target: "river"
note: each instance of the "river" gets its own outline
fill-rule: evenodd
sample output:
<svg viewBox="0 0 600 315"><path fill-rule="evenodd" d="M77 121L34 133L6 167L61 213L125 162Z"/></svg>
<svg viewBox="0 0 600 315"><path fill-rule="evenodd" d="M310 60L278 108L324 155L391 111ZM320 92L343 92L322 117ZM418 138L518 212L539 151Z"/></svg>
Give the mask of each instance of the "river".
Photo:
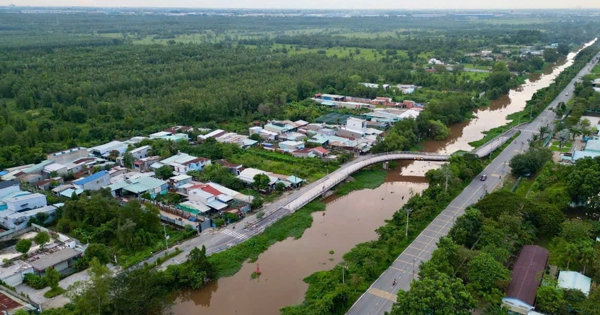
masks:
<svg viewBox="0 0 600 315"><path fill-rule="evenodd" d="M410 194L422 191L428 186L424 176L426 171L437 166L434 162L397 161L397 167L388 172L385 183L378 188L355 191L345 196L332 196L325 199L326 211L312 213L313 223L298 240L288 239L273 245L257 258L262 274L258 279L251 279L252 272L256 270L257 263L245 263L239 272L233 276L220 279L200 290L179 292L171 311L176 315L203 314L276 315L281 307L301 303L308 286L302 279L315 272L332 268L341 261L343 254L359 243L377 238L375 230L407 201ZM477 118L451 126L451 133L447 140L439 141L428 141L424 143L424 150L429 152L450 153L460 150L470 151L472 148L468 143L482 138L485 130L501 126L507 123L506 116L522 110L527 102L538 89L548 87L559 73L572 64L575 53L571 53L566 59L554 66L547 69L541 74L533 75L519 88L491 103L489 107L476 110L474 114Z"/></svg>

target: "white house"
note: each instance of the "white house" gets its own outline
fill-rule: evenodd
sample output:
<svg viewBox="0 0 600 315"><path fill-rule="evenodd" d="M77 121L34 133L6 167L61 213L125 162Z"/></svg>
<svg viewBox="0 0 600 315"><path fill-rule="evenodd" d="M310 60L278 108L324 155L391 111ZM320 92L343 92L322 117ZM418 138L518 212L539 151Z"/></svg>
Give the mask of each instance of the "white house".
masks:
<svg viewBox="0 0 600 315"><path fill-rule="evenodd" d="M428 62L429 64L438 65L443 65L444 63L444 62L435 58L431 58Z"/></svg>
<svg viewBox="0 0 600 315"><path fill-rule="evenodd" d="M31 193L25 191L21 193L17 193L14 197L7 198L3 200L6 205L7 210L14 211L21 211L29 209L33 209L47 206L46 196L42 194L36 193Z"/></svg>
<svg viewBox="0 0 600 315"><path fill-rule="evenodd" d="M112 151L118 152L118 156L122 155L126 152L128 148L128 144L120 141L112 141L105 144L90 148L89 153L97 157L109 157Z"/></svg>
<svg viewBox="0 0 600 315"><path fill-rule="evenodd" d="M15 230L20 230L26 228L28 224L31 217L33 217L39 213L45 213L49 215L55 212L57 208L54 206L43 206L34 209L18 212L13 212L3 216L0 216L0 222L4 227Z"/></svg>
<svg viewBox="0 0 600 315"><path fill-rule="evenodd" d="M281 150L289 151L302 150L305 146L304 142L300 141L284 141L279 143L279 148L283 149Z"/></svg>
<svg viewBox="0 0 600 315"><path fill-rule="evenodd" d="M589 295L591 284L591 278L588 277L580 273L573 271L561 271L559 274L558 283L558 287L565 289L574 289L579 290L587 296Z"/></svg>
<svg viewBox="0 0 600 315"><path fill-rule="evenodd" d="M185 174L189 171L196 170L203 170L205 166L210 165L211 163L210 159L205 158L201 157L196 157L183 153L179 152L178 154L168 158L161 161L160 160L160 164L169 166L173 168L175 173L181 174Z"/></svg>
<svg viewBox="0 0 600 315"><path fill-rule="evenodd" d="M250 168L246 168L237 176L238 178L247 184L252 185L254 182L254 177L258 174L263 174L268 176L269 178L269 186L271 190L274 186L279 180L278 178L271 175L264 171L258 169Z"/></svg>
<svg viewBox="0 0 600 315"><path fill-rule="evenodd" d="M152 148L148 145L146 145L135 149L129 152L133 157L137 160L148 157L149 154Z"/></svg>
<svg viewBox="0 0 600 315"><path fill-rule="evenodd" d="M347 119L346 128L347 129L358 131L364 131L366 128L366 120L361 119L353 117L350 117Z"/></svg>
<svg viewBox="0 0 600 315"><path fill-rule="evenodd" d="M111 184L110 179L110 175L108 171L103 170L84 178L79 179L73 182L74 186L78 189L89 190L98 190L106 187Z"/></svg>

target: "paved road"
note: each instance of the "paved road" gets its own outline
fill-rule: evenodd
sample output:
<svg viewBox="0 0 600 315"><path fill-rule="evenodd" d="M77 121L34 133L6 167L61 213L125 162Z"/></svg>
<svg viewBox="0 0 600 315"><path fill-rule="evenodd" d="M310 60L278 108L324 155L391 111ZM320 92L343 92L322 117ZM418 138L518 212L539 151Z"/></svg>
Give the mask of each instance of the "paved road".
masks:
<svg viewBox="0 0 600 315"><path fill-rule="evenodd" d="M436 219L432 221L393 263L371 286L356 302L346 314L351 315L379 315L391 310L393 304L397 298L398 290L409 290L411 281L418 276L419 264L431 258L432 252L436 249L438 240L449 232L456 218L462 215L467 207L477 202L487 191L491 191L502 183L501 177L510 172L508 163L513 156L529 148L528 142L532 137L534 133L538 133L540 126L551 124L555 118L555 113L547 109L531 123L522 128L522 133L486 167L482 174L488 175L488 179L484 182L477 179L465 188ZM579 73L547 108L553 108L560 102L566 102L572 96L574 89L574 83L591 70L595 64L595 62L583 68ZM397 279L397 284L392 286L393 279Z"/></svg>
<svg viewBox="0 0 600 315"><path fill-rule="evenodd" d="M299 189L271 204L264 208L265 216L260 221L253 215L236 224L217 231L203 233L199 236L179 244L171 244L171 248L176 246L184 252L162 264L163 268L171 264L177 264L185 261L188 254L194 247L206 246L207 254L211 254L224 250L242 242L261 232L266 228L285 216L292 213L323 194L355 172L367 166L384 161L397 160L413 160L446 161L450 156L429 153L411 152L392 152L379 154L362 156L344 165L327 176ZM140 265L145 263L152 264L165 252L162 252L140 263Z"/></svg>

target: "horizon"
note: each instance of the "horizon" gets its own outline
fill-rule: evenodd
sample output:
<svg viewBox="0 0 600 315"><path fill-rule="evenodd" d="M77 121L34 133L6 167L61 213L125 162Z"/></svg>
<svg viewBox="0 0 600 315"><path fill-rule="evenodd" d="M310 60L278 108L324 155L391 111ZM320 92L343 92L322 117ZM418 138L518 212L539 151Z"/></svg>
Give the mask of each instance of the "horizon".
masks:
<svg viewBox="0 0 600 315"><path fill-rule="evenodd" d="M302 0L294 2L289 2L270 0L253 1L249 0L228 0L218 2L203 0L174 0L167 3L159 0L129 0L125 6L121 0L20 0L18 6L14 0L0 0L0 7L6 7L25 8L29 7L46 8L91 8L148 9L197 9L220 10L321 10L325 11L334 10L346 11L363 10L396 10L407 11L422 10L431 11L454 10L482 11L501 10L532 10L536 11L549 10L573 10L600 9L600 2L592 3L587 0L572 0L566 7L564 1L556 0L530 0L525 3L519 0L507 0L489 5L485 5L475 0L454 0L449 7L447 1L441 0L424 0L418 3L399 3L391 4L387 1L381 0L331 0L325 4L321 3L317 0Z"/></svg>

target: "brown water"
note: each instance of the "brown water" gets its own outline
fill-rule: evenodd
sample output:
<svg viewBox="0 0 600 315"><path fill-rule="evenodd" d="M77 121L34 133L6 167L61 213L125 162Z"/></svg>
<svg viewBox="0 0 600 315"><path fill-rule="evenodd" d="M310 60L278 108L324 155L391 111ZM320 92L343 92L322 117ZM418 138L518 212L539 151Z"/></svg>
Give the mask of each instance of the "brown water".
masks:
<svg viewBox="0 0 600 315"><path fill-rule="evenodd" d="M263 315L278 314L281 307L301 303L308 286L302 279L317 271L331 269L342 260L342 256L357 244L377 237L375 230L407 201L411 191L416 194L427 187L427 183L422 174L424 169L433 167L425 162L416 163L403 161L397 168L389 172L385 183L378 188L355 191L345 196L332 196L325 199L327 206L326 211L313 213L313 224L299 240L288 239L273 245L258 258L262 275L257 279L251 279L251 274L256 268L256 263L246 263L235 276L220 279L202 290L182 292L177 298L172 310L174 314L259 314ZM411 175L405 178L399 172L406 171Z"/></svg>
<svg viewBox="0 0 600 315"><path fill-rule="evenodd" d="M397 161L397 167L388 172L385 183L376 189L355 191L345 196L332 196L324 200L327 204L326 211L313 213L313 223L299 240L288 239L273 245L257 258L262 274L259 279L251 279L251 274L256 268L256 263L246 263L235 276L220 279L201 290L180 292L171 311L177 315L200 314L278 315L281 307L301 303L308 285L301 280L317 271L330 269L340 262L343 254L347 252L357 244L377 238L375 229L383 225L385 221L407 201L410 194L420 192L428 186L424 176L425 172L439 164L434 162L412 161ZM575 54L571 54L563 62L547 69L541 74L532 75L520 88L492 102L488 108L475 111L476 118L469 121L451 126L451 133L447 140L439 141L427 141L424 145L425 151L431 152L450 153L460 150L472 150L468 143L483 138L483 131L506 124L506 115L522 110L535 91L549 85L560 72L572 64ZM331 249L334 253L329 255Z"/></svg>
<svg viewBox="0 0 600 315"><path fill-rule="evenodd" d="M576 53L570 53L567 57L560 60L555 64L546 68L540 73L531 75L519 88L510 91L508 95L504 95L497 100L491 101L489 107L474 110L474 118L468 121L456 124L450 126L450 135L447 139L439 141L426 141L423 146L423 151L430 152L436 152L444 154L450 154L459 150L469 151L473 149L469 142L476 141L484 137L483 132L498 127L502 126L508 123L507 116L514 113L521 111L525 108L527 100L530 100L535 92L540 89L549 86L562 71L573 64ZM589 46L593 42L589 42L585 47Z"/></svg>

